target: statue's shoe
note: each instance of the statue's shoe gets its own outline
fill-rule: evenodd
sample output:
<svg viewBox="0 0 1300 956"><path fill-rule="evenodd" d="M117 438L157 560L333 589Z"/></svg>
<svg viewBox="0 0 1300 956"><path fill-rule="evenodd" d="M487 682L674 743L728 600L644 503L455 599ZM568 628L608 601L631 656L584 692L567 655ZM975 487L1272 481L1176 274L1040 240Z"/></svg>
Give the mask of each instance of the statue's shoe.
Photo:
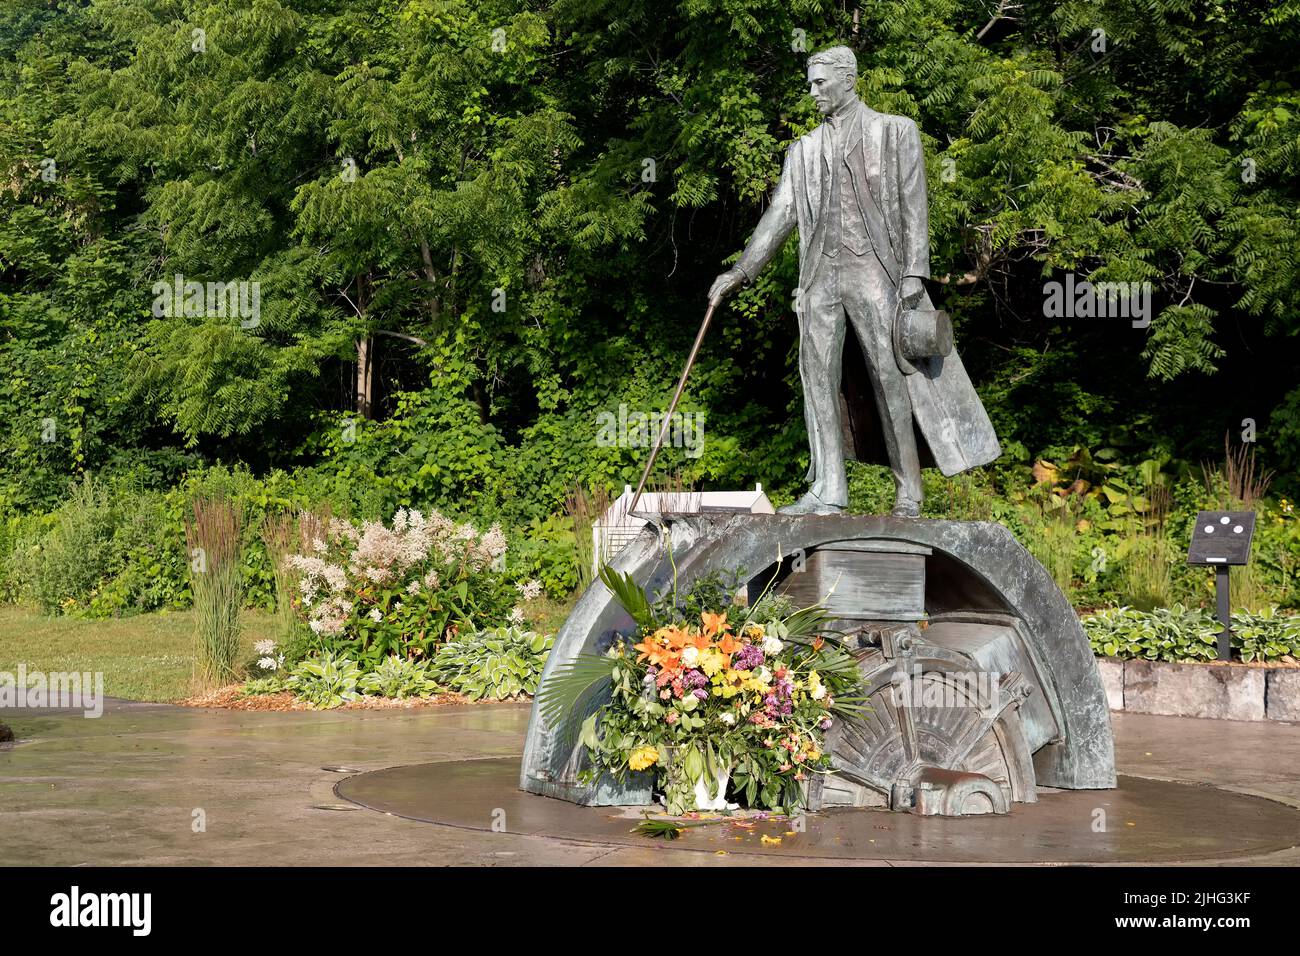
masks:
<svg viewBox="0 0 1300 956"><path fill-rule="evenodd" d="M898 499L891 512L892 516L901 517L915 518L920 517L920 507L919 503L903 499Z"/></svg>
<svg viewBox="0 0 1300 956"><path fill-rule="evenodd" d="M794 515L809 514L817 514L821 515L842 513L843 506L828 504L822 501L809 491L794 503L778 509L778 514L790 514Z"/></svg>

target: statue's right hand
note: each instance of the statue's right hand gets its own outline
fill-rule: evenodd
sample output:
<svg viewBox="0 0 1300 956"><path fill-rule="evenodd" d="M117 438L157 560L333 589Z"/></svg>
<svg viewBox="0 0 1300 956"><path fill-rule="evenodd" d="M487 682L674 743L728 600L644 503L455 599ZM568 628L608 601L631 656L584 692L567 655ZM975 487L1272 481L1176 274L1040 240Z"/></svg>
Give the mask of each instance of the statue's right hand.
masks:
<svg viewBox="0 0 1300 956"><path fill-rule="evenodd" d="M721 303L722 299L745 283L745 274L738 269L733 268L718 276L711 285L708 295L709 302L715 304Z"/></svg>

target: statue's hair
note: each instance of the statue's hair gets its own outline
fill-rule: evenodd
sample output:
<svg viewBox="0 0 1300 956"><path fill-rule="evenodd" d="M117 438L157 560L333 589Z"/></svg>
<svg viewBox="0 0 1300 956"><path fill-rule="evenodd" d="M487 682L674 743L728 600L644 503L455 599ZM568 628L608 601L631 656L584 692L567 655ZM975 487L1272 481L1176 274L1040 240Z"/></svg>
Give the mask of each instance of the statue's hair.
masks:
<svg viewBox="0 0 1300 956"><path fill-rule="evenodd" d="M811 55L808 60L808 66L821 65L827 65L837 72L846 73L853 77L857 77L857 66L856 57L852 49L846 46L841 45L827 48Z"/></svg>

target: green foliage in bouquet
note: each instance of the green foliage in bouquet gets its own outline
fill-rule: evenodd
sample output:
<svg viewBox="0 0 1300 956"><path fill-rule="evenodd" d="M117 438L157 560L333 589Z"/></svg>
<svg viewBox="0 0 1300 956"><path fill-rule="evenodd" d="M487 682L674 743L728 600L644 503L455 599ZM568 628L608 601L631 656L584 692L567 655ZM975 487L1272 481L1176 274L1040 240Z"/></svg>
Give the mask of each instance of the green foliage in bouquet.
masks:
<svg viewBox="0 0 1300 956"><path fill-rule="evenodd" d="M731 796L749 806L787 811L803 803L806 785L812 774L830 772L824 737L835 721L860 715L865 705L856 662L825 632L827 617L822 608L793 609L787 602L764 596L750 608L734 601L735 592L721 575L707 575L685 592L652 602L631 577L604 567L600 578L636 623L634 634L618 638L604 656L584 655L556 669L539 694L542 719L563 734L585 713L578 736L592 764L583 776L587 782L606 772L622 780L629 772L652 771L671 814L696 810L700 792L715 801L729 775Z"/></svg>
<svg viewBox="0 0 1300 956"><path fill-rule="evenodd" d="M433 664L433 674L445 685L475 700L486 698L503 700L535 692L554 638L509 626L481 632L467 638L448 641L439 648Z"/></svg>

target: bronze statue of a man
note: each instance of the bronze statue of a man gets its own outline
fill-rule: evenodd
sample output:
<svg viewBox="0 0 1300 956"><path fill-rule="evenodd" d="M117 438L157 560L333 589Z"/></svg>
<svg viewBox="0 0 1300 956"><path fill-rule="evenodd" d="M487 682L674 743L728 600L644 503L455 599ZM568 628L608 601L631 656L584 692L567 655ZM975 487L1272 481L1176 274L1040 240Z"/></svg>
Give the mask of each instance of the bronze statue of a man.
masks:
<svg viewBox="0 0 1300 956"><path fill-rule="evenodd" d="M835 513L846 507L845 439L857 447L863 409L852 395L842 408L847 315L866 361L884 446L896 485L895 516L918 517L922 498L921 451L927 452L946 475L994 460L1001 453L995 434L955 352L910 361L899 352L897 326L904 310L933 310L922 281L929 277L928 207L924 156L917 125L909 118L875 112L856 97L857 65L853 50L839 45L810 56L807 74L810 94L826 121L790 146L773 198L736 266L715 279L708 296L717 302L740 286L752 283L796 228L799 232L800 276L796 298L800 337L799 360L811 457L808 492L783 513Z"/></svg>

